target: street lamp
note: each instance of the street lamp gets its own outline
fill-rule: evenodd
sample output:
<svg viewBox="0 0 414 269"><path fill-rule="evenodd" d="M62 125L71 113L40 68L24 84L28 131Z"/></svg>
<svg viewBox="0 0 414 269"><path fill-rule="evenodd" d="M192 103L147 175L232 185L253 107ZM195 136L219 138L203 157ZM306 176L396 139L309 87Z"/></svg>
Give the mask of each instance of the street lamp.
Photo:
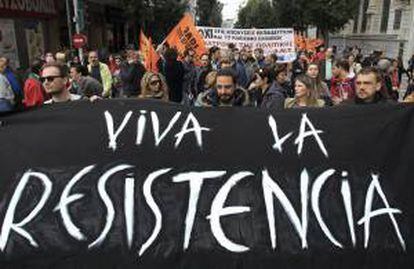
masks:
<svg viewBox="0 0 414 269"><path fill-rule="evenodd" d="M66 0L66 6L67 22L69 38L69 45L71 49L73 47L72 40L72 26L71 13L70 4L69 0Z"/></svg>

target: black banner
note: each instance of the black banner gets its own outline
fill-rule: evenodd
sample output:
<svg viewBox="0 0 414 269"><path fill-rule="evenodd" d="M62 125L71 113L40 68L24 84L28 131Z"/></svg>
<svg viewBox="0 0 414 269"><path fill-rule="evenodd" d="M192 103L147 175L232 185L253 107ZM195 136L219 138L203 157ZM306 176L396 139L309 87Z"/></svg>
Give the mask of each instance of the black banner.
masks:
<svg viewBox="0 0 414 269"><path fill-rule="evenodd" d="M49 106L38 110L0 117L0 146L0 268L187 268L191 269L238 268L413 268L414 226L414 184L410 169L414 162L414 108L409 106L380 106L346 107L311 110L269 111L250 108L196 109L149 101L114 100L95 103L81 102Z"/></svg>

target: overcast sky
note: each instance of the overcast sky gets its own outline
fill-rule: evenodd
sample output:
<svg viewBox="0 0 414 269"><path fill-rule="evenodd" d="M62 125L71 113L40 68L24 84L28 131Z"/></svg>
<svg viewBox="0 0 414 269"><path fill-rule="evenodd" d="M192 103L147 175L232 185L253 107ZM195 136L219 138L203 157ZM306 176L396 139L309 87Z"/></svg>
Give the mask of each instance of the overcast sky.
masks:
<svg viewBox="0 0 414 269"><path fill-rule="evenodd" d="M229 19L236 19L240 4L241 5L248 1L246 0L219 0L220 2L224 4L223 10L222 15L223 13L223 18L224 20Z"/></svg>

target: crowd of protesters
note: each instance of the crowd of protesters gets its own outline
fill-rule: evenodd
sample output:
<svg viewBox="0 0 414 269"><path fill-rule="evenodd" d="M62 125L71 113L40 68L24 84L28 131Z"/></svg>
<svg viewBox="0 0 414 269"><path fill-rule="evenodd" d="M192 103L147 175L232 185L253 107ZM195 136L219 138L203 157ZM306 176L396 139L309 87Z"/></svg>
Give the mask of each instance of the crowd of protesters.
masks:
<svg viewBox="0 0 414 269"><path fill-rule="evenodd" d="M210 48L209 52L197 57L195 51L188 49L180 56L175 49L161 46L157 50L161 57L158 63L158 72L146 71L140 53L132 48L110 56L105 59L96 51L87 52L84 63L76 56L69 59L67 52L49 53L33 61L25 77L21 80L10 67L8 59L0 56L0 111L22 110L54 103L86 99L93 101L105 98L124 98L157 99L164 102L174 102L189 106L206 107L229 106L251 106L272 109L284 109L306 107L318 107L383 103L414 102L414 55L410 60L406 69L401 58L395 59L386 58L380 51L364 57L359 48L348 48L339 54L334 47L326 48L320 47L316 53L301 51L297 52L297 59L291 63L279 63L277 54L265 54L261 48L253 49L247 46L238 48L231 44L226 50L215 47ZM402 88L403 75L407 76L407 88Z"/></svg>

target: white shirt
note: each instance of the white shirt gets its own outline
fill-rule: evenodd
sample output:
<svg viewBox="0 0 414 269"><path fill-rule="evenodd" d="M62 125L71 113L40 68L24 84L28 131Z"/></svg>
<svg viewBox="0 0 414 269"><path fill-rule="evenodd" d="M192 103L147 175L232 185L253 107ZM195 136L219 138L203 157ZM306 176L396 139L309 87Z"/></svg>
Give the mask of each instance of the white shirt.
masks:
<svg viewBox="0 0 414 269"><path fill-rule="evenodd" d="M76 101L81 99L81 96L76 94L70 94L70 100L69 98L68 102L71 101ZM44 102L45 106L46 105L57 103L53 101L53 98L49 100Z"/></svg>

